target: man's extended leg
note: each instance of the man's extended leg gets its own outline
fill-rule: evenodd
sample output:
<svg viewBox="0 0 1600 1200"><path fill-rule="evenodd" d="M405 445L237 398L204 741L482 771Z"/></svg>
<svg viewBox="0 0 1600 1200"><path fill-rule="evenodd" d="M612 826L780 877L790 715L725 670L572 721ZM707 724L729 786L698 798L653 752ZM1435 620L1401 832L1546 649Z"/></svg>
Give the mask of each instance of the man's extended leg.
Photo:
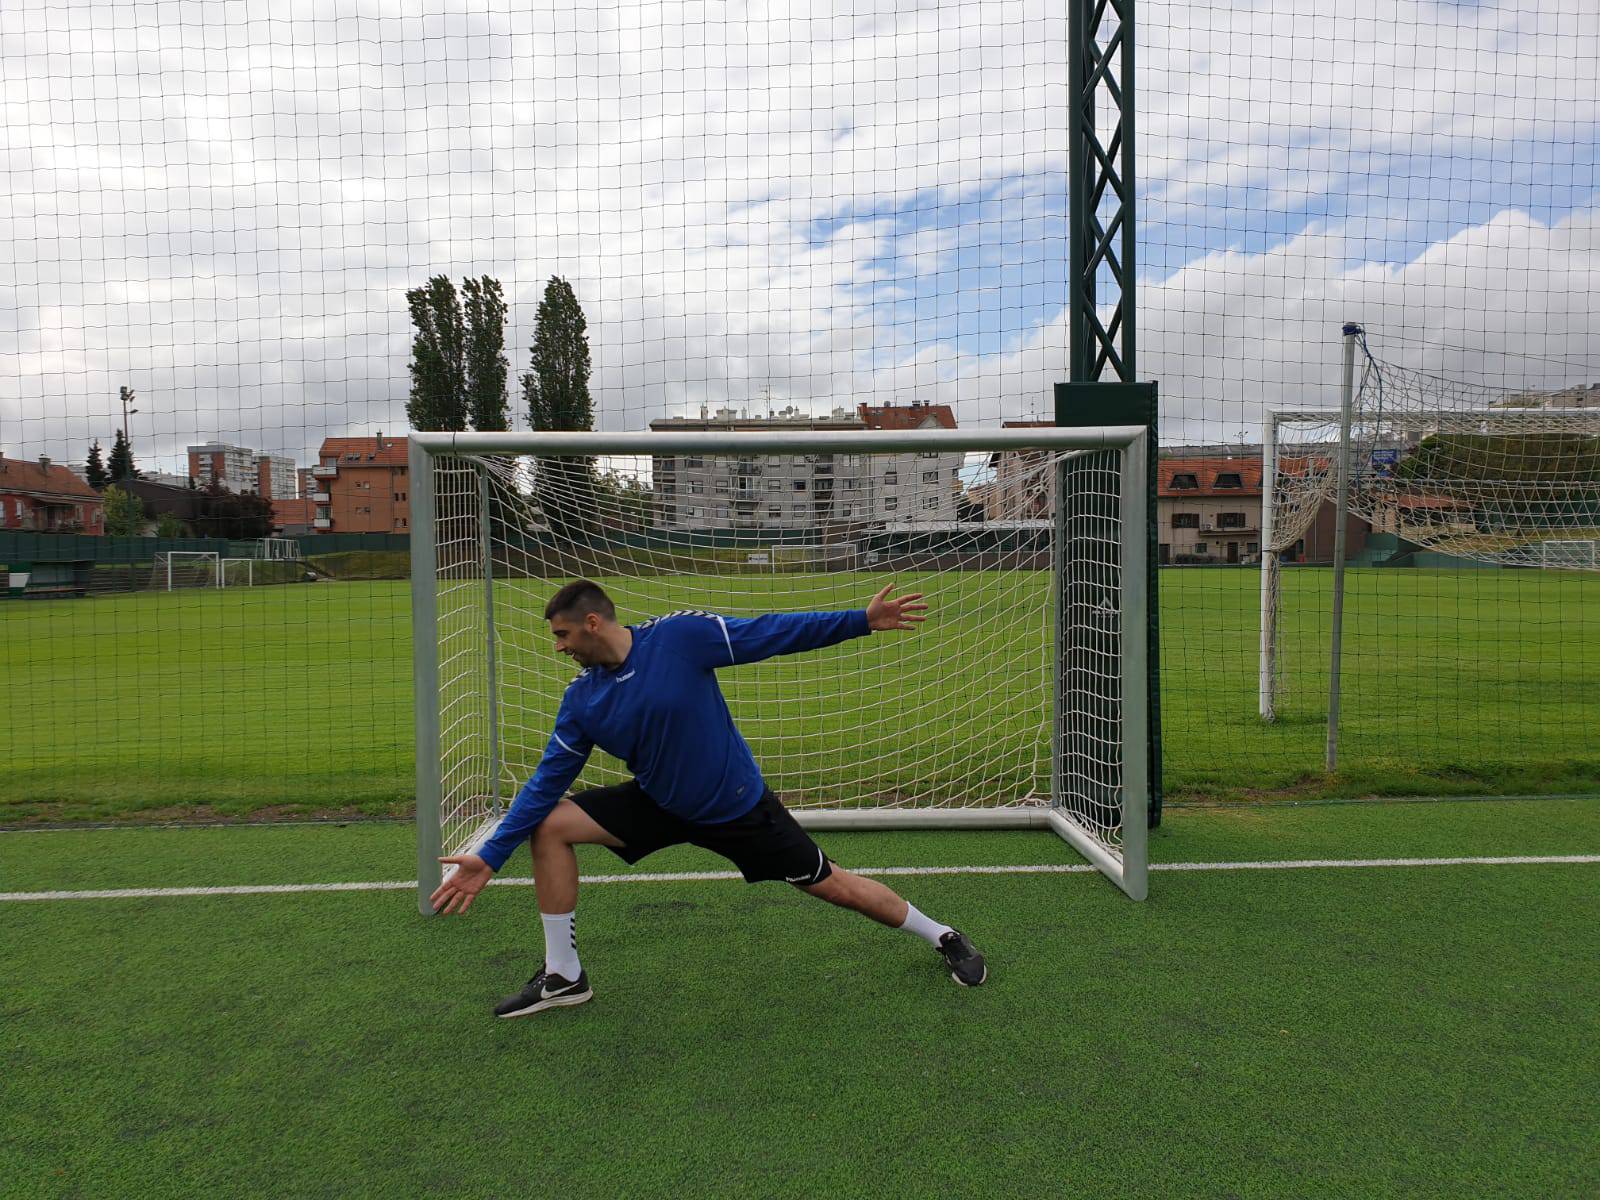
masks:
<svg viewBox="0 0 1600 1200"><path fill-rule="evenodd" d="M575 934L575 908L578 892L579 876L574 844L601 844L619 848L623 844L571 801L562 800L536 829L530 841L534 860L535 886L545 937L545 958L543 967L518 994L506 998L496 1008L496 1014L503 1017L525 1016L549 1007L573 1005L591 999L592 993L578 956Z"/></svg>
<svg viewBox="0 0 1600 1200"><path fill-rule="evenodd" d="M986 963L965 935L924 915L885 885L875 880L848 872L834 865L825 879L814 884L800 885L802 890L836 905L856 911L882 924L921 936L939 951L944 958L954 980L965 986L977 986L986 980Z"/></svg>

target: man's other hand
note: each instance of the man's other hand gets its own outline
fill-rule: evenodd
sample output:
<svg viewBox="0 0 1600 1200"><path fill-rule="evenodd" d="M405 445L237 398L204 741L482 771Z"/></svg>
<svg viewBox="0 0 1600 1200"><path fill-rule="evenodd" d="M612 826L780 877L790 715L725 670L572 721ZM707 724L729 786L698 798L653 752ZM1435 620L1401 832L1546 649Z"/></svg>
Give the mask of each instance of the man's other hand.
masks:
<svg viewBox="0 0 1600 1200"><path fill-rule="evenodd" d="M872 631L910 630L927 618L919 614L928 610L928 605L919 602L922 598L922 593L910 593L897 598L890 597L894 586L891 582L883 587L873 598L865 611Z"/></svg>
<svg viewBox="0 0 1600 1200"><path fill-rule="evenodd" d="M465 913L478 893L482 891L494 874L493 869L477 854L439 857L439 862L457 868L448 875L430 897L430 902L437 914Z"/></svg>

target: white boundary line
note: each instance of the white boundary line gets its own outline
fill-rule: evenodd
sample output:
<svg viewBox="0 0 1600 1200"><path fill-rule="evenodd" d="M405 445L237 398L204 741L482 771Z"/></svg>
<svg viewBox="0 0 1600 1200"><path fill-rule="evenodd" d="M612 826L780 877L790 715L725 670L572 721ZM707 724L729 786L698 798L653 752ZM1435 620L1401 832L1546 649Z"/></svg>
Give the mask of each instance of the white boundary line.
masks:
<svg viewBox="0 0 1600 1200"><path fill-rule="evenodd" d="M1366 859L1352 860L1327 859L1172 863L1150 864L1150 871L1176 872L1329 869L1578 864L1600 864L1600 854L1576 855ZM110 889L101 890L0 892L0 902L116 899L412 890L417 886L414 880ZM977 866L919 866L851 868L853 874L879 876L1050 874L1095 874L1096 868L1083 863ZM741 880L736 870L668 873L634 873L584 876L584 885ZM494 881L500 886L531 886L533 878L517 877Z"/></svg>

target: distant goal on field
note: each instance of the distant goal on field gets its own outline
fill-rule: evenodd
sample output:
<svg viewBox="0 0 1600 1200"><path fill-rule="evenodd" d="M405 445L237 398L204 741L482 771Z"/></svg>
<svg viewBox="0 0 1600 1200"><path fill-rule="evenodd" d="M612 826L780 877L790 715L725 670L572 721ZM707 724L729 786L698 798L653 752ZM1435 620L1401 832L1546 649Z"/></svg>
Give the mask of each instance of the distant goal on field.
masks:
<svg viewBox="0 0 1600 1200"><path fill-rule="evenodd" d="M731 711L773 790L811 829L1042 828L1058 832L1134 899L1145 896L1151 728L1147 686L1148 562L1152 519L1146 426L964 430L628 433L414 433L410 435L419 910L441 878L437 857L480 846L543 754L573 664L553 651L543 605L569 578L591 577L613 596L624 624L687 608L733 615L863 608L883 584L926 594L930 619L916 631L883 634L718 672ZM625 764L596 749L577 787L598 786L626 778Z"/></svg>

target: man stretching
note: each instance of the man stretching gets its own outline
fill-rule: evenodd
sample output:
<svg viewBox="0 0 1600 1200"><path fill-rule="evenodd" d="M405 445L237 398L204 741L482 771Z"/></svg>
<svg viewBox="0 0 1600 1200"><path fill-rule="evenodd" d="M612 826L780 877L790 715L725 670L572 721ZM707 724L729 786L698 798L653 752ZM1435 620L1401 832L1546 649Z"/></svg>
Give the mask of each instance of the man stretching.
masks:
<svg viewBox="0 0 1600 1200"><path fill-rule="evenodd" d="M974 987L986 979L985 961L965 935L922 914L885 885L834 866L764 782L749 747L735 726L714 674L716 669L835 644L876 631L913 630L927 608L917 593L891 598L892 584L882 588L863 611L766 615L748 619L684 610L627 627L617 622L613 602L596 583L580 579L561 588L544 609L558 650L582 667L562 697L552 734L539 765L479 853L442 857L456 869L430 896L436 912L463 912L530 833L546 949L544 965L521 991L495 1006L500 1017L522 1017L550 1007L580 1004L593 994L578 956L573 924L579 881L575 844L601 844L631 864L664 847L689 842L732 860L747 881L782 880L824 900L920 936L937 949L955 982ZM625 763L634 779L561 799L597 745Z"/></svg>

